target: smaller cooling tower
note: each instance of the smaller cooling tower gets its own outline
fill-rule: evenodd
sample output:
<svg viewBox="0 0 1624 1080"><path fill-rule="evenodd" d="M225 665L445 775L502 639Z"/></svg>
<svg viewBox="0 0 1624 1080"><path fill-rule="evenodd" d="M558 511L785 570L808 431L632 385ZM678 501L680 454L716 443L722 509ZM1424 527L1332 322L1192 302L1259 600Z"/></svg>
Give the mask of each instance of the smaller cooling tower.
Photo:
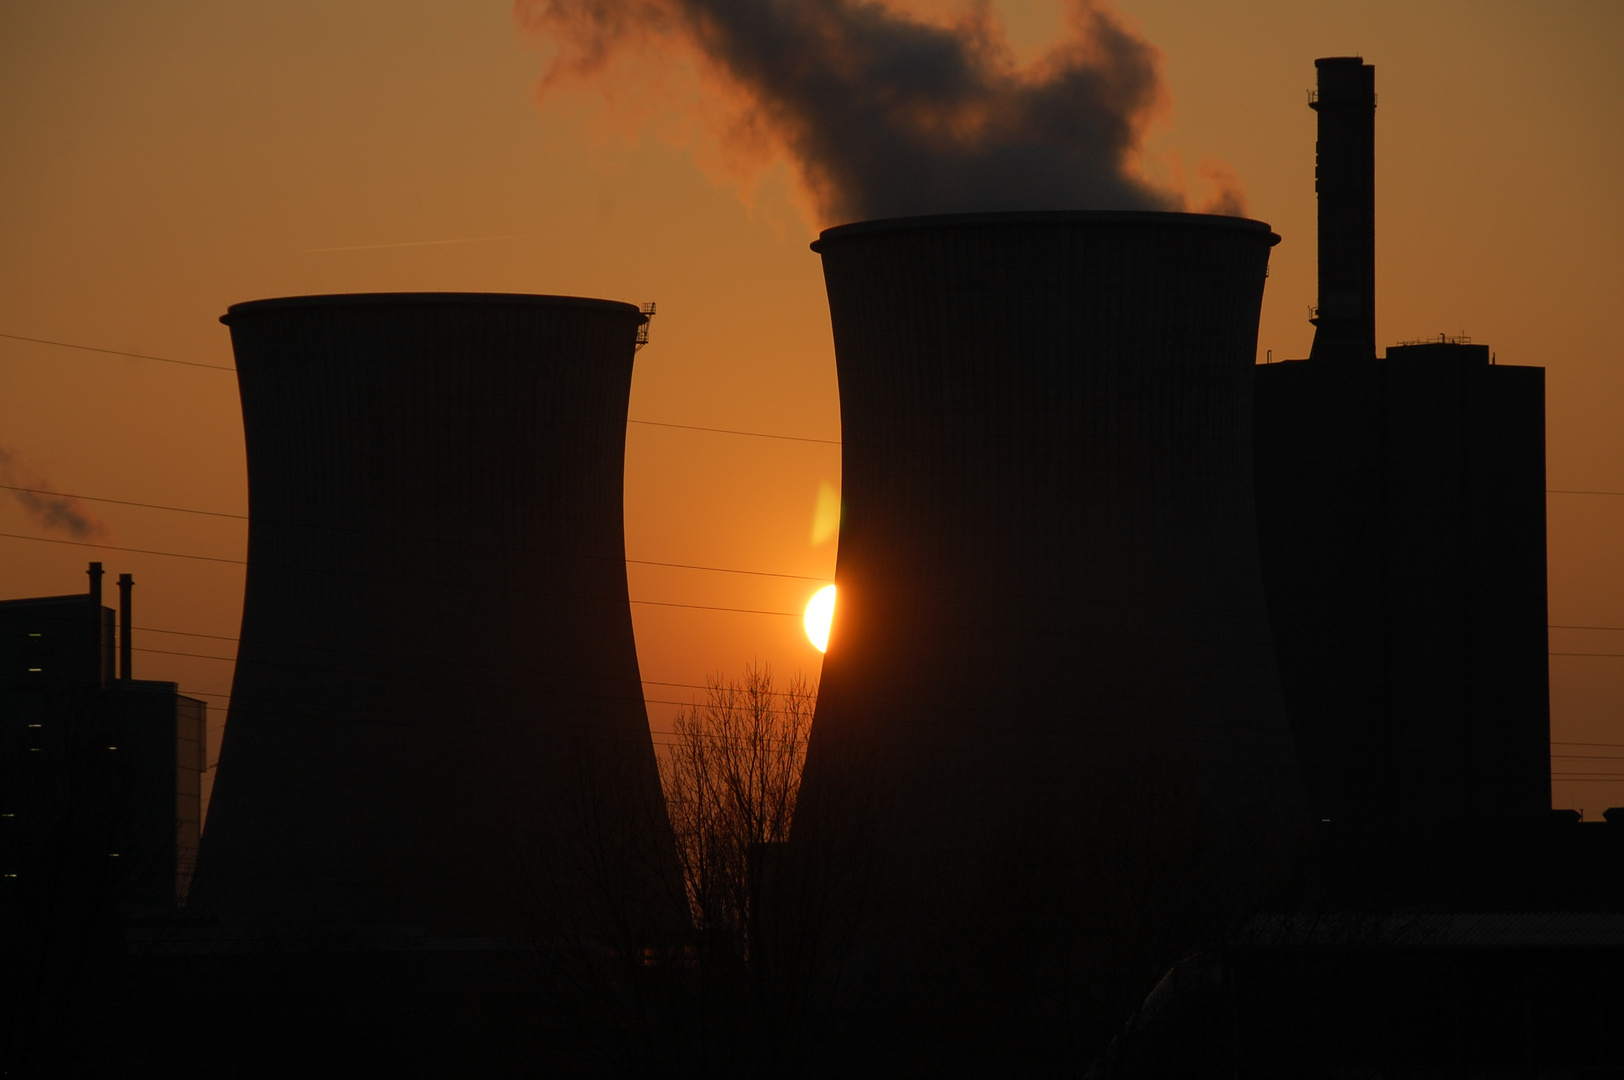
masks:
<svg viewBox="0 0 1624 1080"><path fill-rule="evenodd" d="M216 786L203 842L196 900L233 921L262 925L417 926L441 936L508 936L536 930L548 897L623 886L672 863L634 649L625 573L622 510L624 431L640 311L630 304L571 297L461 294L300 296L234 305L222 320L232 329L244 415L251 525L240 651Z"/></svg>
<svg viewBox="0 0 1624 1080"><path fill-rule="evenodd" d="M865 222L826 230L813 248L823 256L839 376L844 446L838 605L824 664L796 831L807 838L869 815L879 864L935 853L970 870L1023 834L1074 837L1062 819L1085 805L1125 820L1176 810L1198 833L1295 826L1303 804L1274 664L1256 549L1250 447L1251 371L1269 248L1278 240L1263 223L1224 217L1130 212L984 214Z"/></svg>

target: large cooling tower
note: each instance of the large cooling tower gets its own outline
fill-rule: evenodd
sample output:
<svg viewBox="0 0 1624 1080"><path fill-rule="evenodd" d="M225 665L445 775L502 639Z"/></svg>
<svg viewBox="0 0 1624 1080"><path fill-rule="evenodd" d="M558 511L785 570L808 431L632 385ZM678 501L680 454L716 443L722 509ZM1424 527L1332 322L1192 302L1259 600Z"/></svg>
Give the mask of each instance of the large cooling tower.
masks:
<svg viewBox="0 0 1624 1080"><path fill-rule="evenodd" d="M936 852L956 864L1038 832L1064 846L1067 814L1178 817L1200 832L1238 833L1298 824L1303 802L1280 694L1261 586L1253 514L1250 434L1251 372L1269 249L1279 239L1261 222L1182 213L991 213L867 222L827 229L813 248L823 256L839 376L844 448L837 606L811 739L796 833L811 837L847 814L870 822L863 836L882 838L878 862Z"/></svg>
<svg viewBox="0 0 1624 1080"><path fill-rule="evenodd" d="M559 894L622 886L650 867L671 865L628 608L622 513L624 434L637 330L645 317L631 304L571 297L461 294L303 296L238 304L228 311L244 411L251 521L241 644L220 765L201 853L197 900L232 921L269 926L418 926L438 936L504 936L534 930Z"/></svg>

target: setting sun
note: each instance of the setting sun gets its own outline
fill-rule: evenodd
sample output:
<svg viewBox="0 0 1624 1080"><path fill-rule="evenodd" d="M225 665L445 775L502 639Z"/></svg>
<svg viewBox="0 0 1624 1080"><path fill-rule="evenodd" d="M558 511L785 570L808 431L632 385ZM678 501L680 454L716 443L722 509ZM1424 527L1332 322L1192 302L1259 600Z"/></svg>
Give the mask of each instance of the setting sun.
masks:
<svg viewBox="0 0 1624 1080"><path fill-rule="evenodd" d="M804 624L807 635L814 646L821 652L826 650L831 621L835 602L836 588L833 584L818 591L810 600L805 610Z"/></svg>

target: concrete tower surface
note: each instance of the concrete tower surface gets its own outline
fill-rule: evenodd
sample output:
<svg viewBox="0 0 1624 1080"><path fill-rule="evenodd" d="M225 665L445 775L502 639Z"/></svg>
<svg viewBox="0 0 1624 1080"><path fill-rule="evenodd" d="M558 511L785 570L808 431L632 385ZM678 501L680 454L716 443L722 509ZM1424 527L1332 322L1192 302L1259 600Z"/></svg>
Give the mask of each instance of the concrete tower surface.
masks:
<svg viewBox="0 0 1624 1080"><path fill-rule="evenodd" d="M267 926L417 926L438 937L512 937L527 929L519 897L535 885L565 893L585 887L578 841L611 845L623 879L671 862L628 608L622 513L624 434L635 343L644 316L631 304L571 297L465 294L299 296L234 305L221 320L231 328L243 405L251 520L241 645L217 781L202 846L196 898L230 921Z"/></svg>
<svg viewBox="0 0 1624 1080"><path fill-rule="evenodd" d="M1103 805L1126 817L1174 804L1198 831L1296 826L1303 804L1276 675L1256 553L1249 436L1252 364L1269 249L1278 240L1263 223L1234 218L1150 212L980 214L867 222L828 229L813 246L823 257L838 368L843 424L843 516L836 579L839 589L796 824L797 836L816 837L847 814L873 814L880 863L924 857L974 871L1014 835Z"/></svg>

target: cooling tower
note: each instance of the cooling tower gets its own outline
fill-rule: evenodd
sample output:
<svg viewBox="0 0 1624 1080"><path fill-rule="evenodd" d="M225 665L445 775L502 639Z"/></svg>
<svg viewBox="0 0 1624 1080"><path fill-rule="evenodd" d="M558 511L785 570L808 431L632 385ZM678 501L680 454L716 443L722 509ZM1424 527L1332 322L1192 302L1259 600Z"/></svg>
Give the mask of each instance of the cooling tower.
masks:
<svg viewBox="0 0 1624 1080"><path fill-rule="evenodd" d="M824 662L796 835L834 835L843 820L862 820L877 865L938 856L957 866L955 882L968 883L986 858L1035 828L1062 844L1067 814L1176 815L1203 833L1295 826L1303 803L1280 695L1260 579L1252 503L1251 372L1269 249L1279 239L1261 222L1200 215L1125 212L980 214L867 222L828 229L813 246L823 257L838 369L844 448L837 610Z"/></svg>
<svg viewBox="0 0 1624 1080"><path fill-rule="evenodd" d="M465 294L299 296L234 305L225 316L237 358L247 454L251 526L240 650L220 764L200 859L197 901L231 921L270 926L416 926L438 936L511 936L531 929L554 897L633 880L650 867L671 865L629 614L622 517L624 435L637 329L645 318L632 304L569 297Z"/></svg>

